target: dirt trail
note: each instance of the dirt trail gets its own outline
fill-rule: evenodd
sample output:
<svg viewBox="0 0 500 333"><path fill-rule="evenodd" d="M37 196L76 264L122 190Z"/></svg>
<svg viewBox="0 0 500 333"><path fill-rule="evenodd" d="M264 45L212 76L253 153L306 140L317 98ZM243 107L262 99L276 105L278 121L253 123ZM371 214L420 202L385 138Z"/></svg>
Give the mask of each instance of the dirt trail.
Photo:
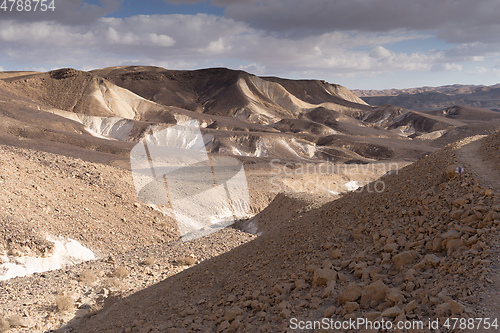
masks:
<svg viewBox="0 0 500 333"><path fill-rule="evenodd" d="M486 186L491 188L496 192L500 192L500 174L496 169L492 162L487 159L480 153L480 149L483 142L479 140L487 136L479 135L467 139L466 144L457 150L459 160L463 163L465 167L469 167L473 174Z"/></svg>
<svg viewBox="0 0 500 333"><path fill-rule="evenodd" d="M472 172L477 179L485 186L493 189L497 197L500 193L500 173L497 166L490 160L480 153L484 140L479 140L486 136L475 136L467 140L462 147L457 150L457 158L463 164L465 168ZM489 291L488 289L480 296L483 301L483 307L489 310L493 316L500 316L500 245L500 235L496 234L496 246L493 257L495 261L494 264L494 271L492 275L493 284Z"/></svg>

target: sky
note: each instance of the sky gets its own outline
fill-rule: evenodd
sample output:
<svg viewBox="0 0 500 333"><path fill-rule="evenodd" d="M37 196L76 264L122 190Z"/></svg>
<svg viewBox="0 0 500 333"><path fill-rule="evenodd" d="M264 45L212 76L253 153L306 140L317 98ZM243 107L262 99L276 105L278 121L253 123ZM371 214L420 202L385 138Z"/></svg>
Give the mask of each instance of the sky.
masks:
<svg viewBox="0 0 500 333"><path fill-rule="evenodd" d="M188 70L212 67L224 67L246 71L261 76L277 76L293 79L318 79L343 85L350 89L376 89L405 88L454 84L477 84L492 85L500 82L500 0L209 0L44 0L44 4L56 7L41 11L41 1L23 0L31 5L31 10L15 5L11 8L13 0L0 0L0 71L25 70L45 71L66 67L87 70L112 66L145 65Z"/></svg>

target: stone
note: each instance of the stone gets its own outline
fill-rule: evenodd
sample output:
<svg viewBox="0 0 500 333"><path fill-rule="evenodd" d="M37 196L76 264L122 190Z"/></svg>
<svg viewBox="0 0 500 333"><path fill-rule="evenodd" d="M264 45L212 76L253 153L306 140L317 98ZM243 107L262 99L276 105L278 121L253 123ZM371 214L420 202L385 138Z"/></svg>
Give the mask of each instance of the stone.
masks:
<svg viewBox="0 0 500 333"><path fill-rule="evenodd" d="M414 250L409 250L411 251L407 251L400 253L392 258L392 260L396 269L400 270L405 266L410 265L417 257L418 259L418 253Z"/></svg>
<svg viewBox="0 0 500 333"><path fill-rule="evenodd" d="M230 323L227 321L223 321L218 327L217 332L221 332L228 329L230 327Z"/></svg>
<svg viewBox="0 0 500 333"><path fill-rule="evenodd" d="M441 238L445 240L452 238L456 238L459 237L460 233L455 229L450 229L450 230L440 235Z"/></svg>
<svg viewBox="0 0 500 333"><path fill-rule="evenodd" d="M393 232L393 229L387 228L389 229L385 229L379 234L382 236L387 238L391 236L392 236Z"/></svg>
<svg viewBox="0 0 500 333"><path fill-rule="evenodd" d="M443 316L450 312L450 306L449 302L445 302L445 303L440 304L436 306L434 312L439 316Z"/></svg>
<svg viewBox="0 0 500 333"><path fill-rule="evenodd" d="M400 246L396 243L389 243L384 246L384 251L387 252L392 252L396 251L399 247Z"/></svg>
<svg viewBox="0 0 500 333"><path fill-rule="evenodd" d="M350 283L346 288L339 296L338 299L338 303L341 305L347 302L351 302L355 301L362 296L362 287L355 283Z"/></svg>
<svg viewBox="0 0 500 333"><path fill-rule="evenodd" d="M440 237L435 237L432 242L432 251L437 252L441 251L442 249L442 245L443 239Z"/></svg>
<svg viewBox="0 0 500 333"><path fill-rule="evenodd" d="M243 310L241 308L237 307L233 307L225 311L224 320L229 321L230 321L234 320L237 316L242 314L243 312Z"/></svg>
<svg viewBox="0 0 500 333"><path fill-rule="evenodd" d="M450 217L454 219L458 219L461 218L464 213L464 210L454 210L450 213Z"/></svg>
<svg viewBox="0 0 500 333"><path fill-rule="evenodd" d="M433 254L429 254L425 256L424 259L426 263L433 267L437 266L440 262L441 260L442 259Z"/></svg>
<svg viewBox="0 0 500 333"><path fill-rule="evenodd" d="M327 284L329 280L333 280L336 281L337 277L337 273L335 270L331 269L316 269L314 272L313 278L313 282L314 284L322 286Z"/></svg>
<svg viewBox="0 0 500 333"><path fill-rule="evenodd" d="M464 244L462 240L460 239L452 239L446 242L447 253L448 255L449 256L455 252L455 251L464 246Z"/></svg>
<svg viewBox="0 0 500 333"><path fill-rule="evenodd" d="M336 259L340 259L342 256L342 251L340 249L336 249L331 252L333 258Z"/></svg>
<svg viewBox="0 0 500 333"><path fill-rule="evenodd" d="M405 306L404 309L406 313L409 313L416 309L418 306L418 302L417 300L413 300Z"/></svg>
<svg viewBox="0 0 500 333"><path fill-rule="evenodd" d="M375 302L377 305L385 301L385 297L388 289L388 285L387 287L382 280L377 280L363 289L361 298L360 303L363 306L370 306L372 302Z"/></svg>
<svg viewBox="0 0 500 333"><path fill-rule="evenodd" d="M335 290L336 286L336 281L332 280L330 280L327 282L327 286L325 289L322 294L322 297L325 298L329 297Z"/></svg>
<svg viewBox="0 0 500 333"><path fill-rule="evenodd" d="M400 304L404 302L405 298L402 294L401 290L397 288L393 288L391 289L390 289L386 296L387 300L388 300L397 305L398 304Z"/></svg>
<svg viewBox="0 0 500 333"><path fill-rule="evenodd" d="M477 214L473 214L461 219L461 223L466 224L471 224L479 220L479 216L478 218Z"/></svg>
<svg viewBox="0 0 500 333"><path fill-rule="evenodd" d="M469 204L469 200L465 198L457 198L459 199L455 199L452 203L453 205L458 206L463 206L467 204L468 202Z"/></svg>
<svg viewBox="0 0 500 333"><path fill-rule="evenodd" d="M359 310L359 304L356 302L346 302L345 307L345 308L348 313L352 313L358 310Z"/></svg>
<svg viewBox="0 0 500 333"><path fill-rule="evenodd" d="M381 316L384 317L394 318L398 316L402 311L398 306L394 306L394 307L389 308L385 310L381 313Z"/></svg>
<svg viewBox="0 0 500 333"><path fill-rule="evenodd" d="M463 305L453 300L451 300L447 303L449 303L449 309L451 310L452 314L459 315L460 315L464 312L465 308Z"/></svg>
<svg viewBox="0 0 500 333"><path fill-rule="evenodd" d="M452 164L454 165L450 165L446 168L445 172L447 176L450 180L454 178L459 174L462 169L463 171L463 167L459 166L460 165Z"/></svg>
<svg viewBox="0 0 500 333"><path fill-rule="evenodd" d="M333 306L331 306L326 309L325 310L323 315L325 318L329 318L333 316L333 314L334 316L337 310L337 307Z"/></svg>

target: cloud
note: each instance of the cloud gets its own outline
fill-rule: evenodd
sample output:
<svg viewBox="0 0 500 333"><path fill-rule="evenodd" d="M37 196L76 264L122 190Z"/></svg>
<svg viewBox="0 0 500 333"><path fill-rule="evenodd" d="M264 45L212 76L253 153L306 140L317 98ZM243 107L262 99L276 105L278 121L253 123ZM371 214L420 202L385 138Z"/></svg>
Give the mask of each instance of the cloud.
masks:
<svg viewBox="0 0 500 333"><path fill-rule="evenodd" d="M474 66L483 66L486 58L498 54L500 47L482 42L461 43L445 51L436 50L406 51L397 45L402 42L406 44L414 42L423 43L433 35L427 31L391 30L387 32L341 30L317 32L300 36L270 32L253 26L246 22L226 17L205 14L177 15L139 15L126 18L100 17L88 24L71 24L59 21L46 21L28 22L17 20L0 20L0 53L7 63L17 63L21 68L38 67L52 68L59 67L73 67L87 70L102 67L124 65L153 65L174 69L189 69L216 66L222 66L246 70L255 74L326 79L335 82L341 77L372 77L396 72L461 71L464 61L475 61ZM244 5L242 1L228 1L229 6Z"/></svg>
<svg viewBox="0 0 500 333"><path fill-rule="evenodd" d="M70 0L58 1L54 0L55 10L42 11L38 8L37 12L19 11L15 10L11 11L2 12L2 20L14 20L18 22L32 22L51 21L71 25L85 25L95 21L99 18L114 12L119 9L123 2L123 0L100 0L100 5L94 4L81 0ZM33 1L33 10L35 5ZM46 2L50 4L50 0Z"/></svg>
<svg viewBox="0 0 500 333"><path fill-rule="evenodd" d="M3 54L12 62L49 67L70 65L85 68L92 68L124 64L153 64L173 68L207 67L216 64L234 64L235 60L249 70L257 70L259 74L311 76L321 78L330 75L357 73L381 73L392 70L428 70L436 63L446 62L440 52L406 54L393 52L381 45L423 38L428 36L400 31L389 34L334 32L300 38L291 38L269 35L238 21L213 15L200 14L196 15L143 15L126 18L100 18L94 24L86 26L71 25L55 22L32 22L0 21L0 39Z"/></svg>
<svg viewBox="0 0 500 333"><path fill-rule="evenodd" d="M462 65L455 63L437 63L439 64L435 64L432 68L433 71L462 71L463 67Z"/></svg>
<svg viewBox="0 0 500 333"><path fill-rule="evenodd" d="M377 47L371 50L369 54L371 58L387 58L391 56L392 54L392 52L382 46L377 46Z"/></svg>
<svg viewBox="0 0 500 333"><path fill-rule="evenodd" d="M225 7L225 15L235 20L247 23L253 27L267 32L290 36L316 35L336 31L385 32L401 29L409 31L433 31L441 39L451 43L459 43L479 41L490 43L500 42L500 23L497 16L500 11L500 1L496 0L414 0L410 1L392 0L239 0L212 0L211 4ZM201 1L191 0L165 0L171 3L195 3Z"/></svg>

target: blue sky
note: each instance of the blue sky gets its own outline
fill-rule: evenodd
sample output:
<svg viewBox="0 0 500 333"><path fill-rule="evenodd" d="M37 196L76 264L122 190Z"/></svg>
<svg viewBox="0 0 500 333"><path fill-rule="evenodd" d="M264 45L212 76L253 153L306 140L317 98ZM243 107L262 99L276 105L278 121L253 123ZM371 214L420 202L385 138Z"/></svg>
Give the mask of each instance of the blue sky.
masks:
<svg viewBox="0 0 500 333"><path fill-rule="evenodd" d="M0 70L38 70L43 71L64 67L71 67L83 70L122 65L152 65L173 69L194 69L217 66L245 70L256 75L292 78L320 79L341 84L351 89L373 89L402 88L451 84L482 84L491 85L500 82L500 22L497 18L500 8L500 1L496 0L307 0L147 0L143 1L121 0L54 0L56 8L54 12L12 12L0 10Z"/></svg>

